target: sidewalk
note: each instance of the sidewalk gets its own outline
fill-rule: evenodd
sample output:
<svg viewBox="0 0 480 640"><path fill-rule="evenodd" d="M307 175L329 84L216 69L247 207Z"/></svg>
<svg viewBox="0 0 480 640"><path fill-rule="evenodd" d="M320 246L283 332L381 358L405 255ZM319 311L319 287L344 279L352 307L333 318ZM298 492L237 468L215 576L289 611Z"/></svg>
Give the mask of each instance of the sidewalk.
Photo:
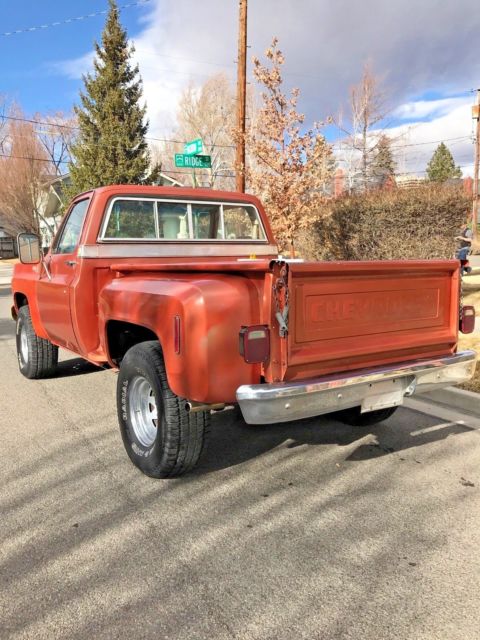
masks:
<svg viewBox="0 0 480 640"><path fill-rule="evenodd" d="M4 261L0 261L0 286L5 285L10 285L12 277L13 271L13 264L9 264Z"/></svg>

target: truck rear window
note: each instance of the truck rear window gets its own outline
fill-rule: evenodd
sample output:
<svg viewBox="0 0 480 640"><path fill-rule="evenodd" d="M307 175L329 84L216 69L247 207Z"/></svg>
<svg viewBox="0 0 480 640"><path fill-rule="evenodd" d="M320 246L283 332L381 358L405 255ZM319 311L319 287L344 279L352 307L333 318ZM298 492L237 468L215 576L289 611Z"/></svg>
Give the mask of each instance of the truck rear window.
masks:
<svg viewBox="0 0 480 640"><path fill-rule="evenodd" d="M105 238L156 239L155 210L154 201L144 200L116 200L113 204L107 226L105 230Z"/></svg>
<svg viewBox="0 0 480 640"><path fill-rule="evenodd" d="M211 202L191 202L167 200L145 199L128 197L114 199L108 209L101 237L104 240L216 240L229 241L242 240L266 241L266 236L257 210L253 205Z"/></svg>

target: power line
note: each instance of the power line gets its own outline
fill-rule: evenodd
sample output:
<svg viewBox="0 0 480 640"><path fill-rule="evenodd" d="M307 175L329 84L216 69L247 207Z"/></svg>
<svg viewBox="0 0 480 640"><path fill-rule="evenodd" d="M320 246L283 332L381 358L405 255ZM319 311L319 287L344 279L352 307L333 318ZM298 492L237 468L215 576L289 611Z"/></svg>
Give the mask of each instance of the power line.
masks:
<svg viewBox="0 0 480 640"><path fill-rule="evenodd" d="M76 131L81 129L77 126L67 125L32 119L4 115L0 115L0 119L4 119L21 122L25 122L42 126L45 126ZM409 143L401 145L392 145L391 148L396 149L408 147L422 146L444 142L460 141L469 139L473 142L471 134L464 136L427 141L416 143ZM189 141L166 138L160 138L148 136L147 135L146 140L159 142L181 144L185 144ZM209 145L213 148L236 148L235 145L230 145L215 144ZM340 141L332 143L332 147L341 148L344 142Z"/></svg>
<svg viewBox="0 0 480 640"><path fill-rule="evenodd" d="M14 116L0 115L0 120L3 119L34 124L42 126L48 126L54 128L58 128L75 131L79 131L80 127L49 122L25 118ZM166 138L146 137L145 139L150 141L165 142L180 144L185 144L189 141L183 140L185 141ZM215 144L206 146L217 148L230 148L234 149L236 145L228 145Z"/></svg>
<svg viewBox="0 0 480 640"><path fill-rule="evenodd" d="M0 32L0 36L6 37L24 33L39 31L54 27L60 26L71 23L84 20L109 13L109 9L105 9L103 10L54 22L46 24L24 28L6 32ZM120 10L143 5L151 1L152 0L137 0L137 1L122 5L117 8Z"/></svg>
<svg viewBox="0 0 480 640"><path fill-rule="evenodd" d="M469 139L472 140L472 135L467 135L459 137L451 138L445 138L437 140L426 141L417 143L410 143L399 145L392 145L391 148L394 149L398 149L407 147L411 147L427 145L439 143L443 142L460 141ZM342 141L332 143L333 148L334 146L341 149L344 142ZM345 144L345 147L349 149L352 148L352 145Z"/></svg>
<svg viewBox="0 0 480 640"><path fill-rule="evenodd" d="M455 141L459 141L469 139L471 140L471 135L466 135L468 136L464 136L439 140L428 141L416 143L409 143L401 145L392 145L392 149L416 146L420 146L438 143L444 142Z"/></svg>
<svg viewBox="0 0 480 640"><path fill-rule="evenodd" d="M4 158L13 159L32 161L45 162L55 164L69 164L70 161L66 160L41 158L30 156L22 156L12 155L0 153L0 157ZM168 170L166 169L161 171L162 173L171 174L190 175L190 172L186 171ZM219 177L234 177L236 173L223 173L223 171L228 171L232 172L235 170L232 168L228 168L224 169L221 169L222 173Z"/></svg>
<svg viewBox="0 0 480 640"><path fill-rule="evenodd" d="M75 130L79 130L79 127L72 126L49 122L13 116L4 115L0 115L0 120L3 119L21 122L25 122L45 126L55 127L64 129Z"/></svg>
<svg viewBox="0 0 480 640"><path fill-rule="evenodd" d="M55 159L39 158L31 156L21 156L11 155L3 153L0 153L0 157L4 158L13 159L18 159L32 161L45 162L59 164L69 164L67 160L63 161L59 159Z"/></svg>

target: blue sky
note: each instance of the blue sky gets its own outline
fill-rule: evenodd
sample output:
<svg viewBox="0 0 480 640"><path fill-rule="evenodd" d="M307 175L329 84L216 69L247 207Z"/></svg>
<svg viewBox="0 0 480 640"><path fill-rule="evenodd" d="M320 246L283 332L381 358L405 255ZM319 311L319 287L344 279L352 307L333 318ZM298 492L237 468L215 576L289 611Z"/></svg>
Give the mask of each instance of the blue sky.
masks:
<svg viewBox="0 0 480 640"><path fill-rule="evenodd" d="M448 140L457 162L469 173L472 155L470 109L474 96L469 90L480 85L480 59L477 42L480 31L480 15L476 0L335 0L249 0L249 52L260 56L275 34L286 57L285 82L287 87L298 86L301 91L300 109L305 112L307 124L337 114L342 105L346 113L349 87L359 79L364 62L370 60L389 94L391 110L387 124L405 150L398 152L404 171L423 169L439 140ZM169 135L175 124L175 114L181 92L188 82L201 83L211 74L224 70L234 81L238 0L151 0L143 5L122 10L121 19L137 49L136 57L142 74L152 135ZM0 37L0 93L18 101L27 114L70 111L81 86L81 74L89 69L93 41L100 38L105 16L99 16L36 31ZM43 25L107 9L107 0L35 1L31 0L0 0L1 32ZM339 134L331 130L328 136L333 139Z"/></svg>
<svg viewBox="0 0 480 640"><path fill-rule="evenodd" d="M62 110L69 111L78 97L79 81L71 79L55 70L55 66L62 61L79 57L91 49L95 39L99 39L104 23L105 15L95 17L36 31L7 36L0 36L0 92L8 95L18 101L27 113ZM0 0L1 33L50 23L103 10L108 6L106 0L74 0L67 3L56 0L47 0L43 2L26 0L15 2ZM122 11L122 22L132 37L142 29L142 21L148 11L147 5L137 6ZM126 0L120 4L126 4L130 1Z"/></svg>

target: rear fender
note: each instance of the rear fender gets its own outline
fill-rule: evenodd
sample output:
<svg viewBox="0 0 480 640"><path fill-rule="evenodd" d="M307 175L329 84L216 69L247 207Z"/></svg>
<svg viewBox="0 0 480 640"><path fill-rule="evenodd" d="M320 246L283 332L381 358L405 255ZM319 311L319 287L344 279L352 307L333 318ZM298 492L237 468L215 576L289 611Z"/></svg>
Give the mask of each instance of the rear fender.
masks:
<svg viewBox="0 0 480 640"><path fill-rule="evenodd" d="M260 365L247 364L239 354L238 339L241 326L260 322L259 291L253 279L234 275L223 276L219 274L195 275L186 274L163 280L149 275L120 277L110 282L100 293L100 320L104 329L110 319L138 324L151 330L157 335L162 346L169 386L179 396L199 402L235 402L237 386L260 381ZM176 325L179 329L179 350L175 339Z"/></svg>

